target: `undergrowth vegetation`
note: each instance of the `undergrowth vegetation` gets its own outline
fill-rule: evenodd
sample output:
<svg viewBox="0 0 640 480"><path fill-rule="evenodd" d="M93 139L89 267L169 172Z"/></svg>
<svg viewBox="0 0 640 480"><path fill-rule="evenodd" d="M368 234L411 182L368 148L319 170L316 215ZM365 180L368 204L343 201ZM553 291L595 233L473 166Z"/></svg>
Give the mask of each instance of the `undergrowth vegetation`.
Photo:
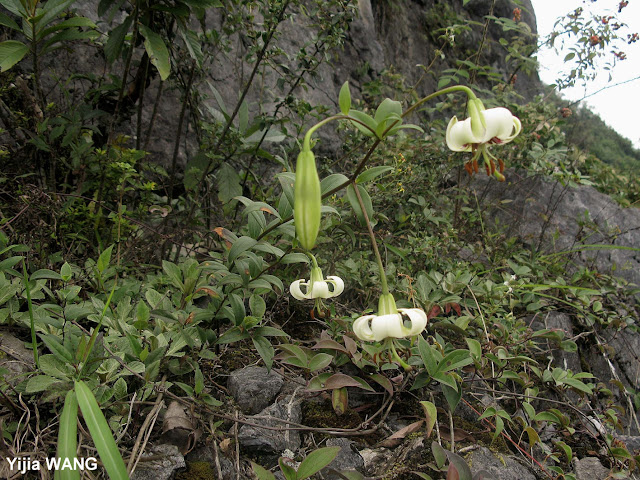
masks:
<svg viewBox="0 0 640 480"><path fill-rule="evenodd" d="M391 411L409 415L414 429L398 432L395 441L418 431L432 447L421 464L396 467L393 478L472 478L468 465L456 451L458 425L491 446L528 456L548 478L574 478L572 458L598 454L616 478L625 478L640 461L613 437L640 407L640 393L619 381L605 383L591 374L588 364L576 372L554 360L560 352L574 353L591 344L610 354L600 340L602 331L638 331L634 284L572 262L575 251L549 252L487 227L487 214L472 188L473 175L487 173L496 182L516 171L550 176L566 185L594 185L628 208L638 202L638 185L566 140L562 130L567 120L540 96L526 104L510 82L461 52L458 67L437 78L439 91L421 100L401 75L389 70L383 80L366 82L353 99L347 82L331 95L338 106L310 104L304 96L321 65L338 55L357 12L357 1L177 0L156 5L139 1L116 5L103 0L82 17L72 0L0 0L5 9L0 18L7 39L0 44L3 137L0 184L0 332L14 336L28 348L27 367L15 370L0 362L0 450L6 459L28 454L32 460L99 456L104 476L126 478L135 468L147 443L159 435L158 416L165 403L176 402L190 417L192 433L208 444L224 444L231 426L244 422L224 385L230 371L255 363L302 381L305 392L331 402L326 424L293 426L308 434L349 435L372 446L388 437L380 427ZM56 79L49 61L57 47L98 52L108 74L80 71ZM516 70L532 68L526 39L529 31L514 9L513 18L486 17L511 35L501 43ZM309 478L331 462L338 449L308 443L296 469L280 458L279 467L287 480ZM204 74L234 55L244 65L238 91L226 96ZM485 27L447 8L447 24L431 34L447 53L455 52L454 36ZM162 158L150 147L166 101L177 121ZM297 21L312 33L295 53L284 51L280 41ZM469 138L478 138L455 149L453 113L469 122ZM549 314L566 313L573 321L573 335L545 325ZM268 105L248 102L254 88L264 93L274 75L276 79ZM375 401L355 413L349 400L357 392L371 392ZM489 111L505 116L503 106L512 112L491 137L480 139L493 126ZM260 479L275 478L254 456L253 473ZM463 421L459 410L475 411L475 424ZM593 46L588 40L579 46L588 54ZM608 30L606 42L614 42L617 34ZM541 435L553 428L554 442ZM0 359L11 353L0 346Z"/></svg>

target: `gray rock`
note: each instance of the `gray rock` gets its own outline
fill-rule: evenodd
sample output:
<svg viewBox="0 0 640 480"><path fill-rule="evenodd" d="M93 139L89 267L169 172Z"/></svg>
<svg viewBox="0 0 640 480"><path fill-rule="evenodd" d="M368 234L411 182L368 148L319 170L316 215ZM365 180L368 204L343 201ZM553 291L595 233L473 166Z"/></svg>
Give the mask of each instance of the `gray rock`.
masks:
<svg viewBox="0 0 640 480"><path fill-rule="evenodd" d="M342 477L330 472L331 469L341 472L346 470L362 472L364 465L364 460L363 458L354 447L354 442L346 438L333 438L326 441L326 446L339 446L340 450L338 454L331 464L320 472L326 480L338 480Z"/></svg>
<svg viewBox="0 0 640 480"><path fill-rule="evenodd" d="M598 458L594 457L586 457L575 462L575 467L576 480L604 480L609 478L609 470L603 466Z"/></svg>
<svg viewBox="0 0 640 480"><path fill-rule="evenodd" d="M536 480L536 476L525 466L518 461L515 457L508 455L497 454L485 447L481 447L473 451L466 459L474 475L483 470L488 473L485 480Z"/></svg>
<svg viewBox="0 0 640 480"><path fill-rule="evenodd" d="M584 245L603 244L624 247L637 247L640 243L640 210L633 208L623 208L608 196L589 186L569 187L555 180L537 176L526 177L523 173L510 170L505 173L507 182L498 182L483 175L475 175L472 185L485 207L487 222L510 237L515 236L535 249L547 252L560 252L577 249ZM567 261L595 269L604 274L614 274L630 282L640 284L640 255L634 250L608 249L587 249L566 255Z"/></svg>
<svg viewBox="0 0 640 480"><path fill-rule="evenodd" d="M249 422L272 428L278 428L278 430L261 428L243 424L238 433L238 440L242 448L255 452L279 455L286 449L294 451L299 448L301 443L300 434L295 430L285 430L287 424L276 419L286 420L295 423L300 423L302 417L300 401L291 395L266 408L257 415L248 417Z"/></svg>
<svg viewBox="0 0 640 480"><path fill-rule="evenodd" d="M574 337L572 318L570 316L561 312L552 311L547 313L542 316L531 325L533 330L552 329L559 330L564 332L564 340ZM571 370L574 374L582 371L581 366L579 353L575 352L568 352L555 347L550 349L554 366L567 370ZM547 343L546 339L539 339L538 343L551 347L552 343Z"/></svg>
<svg viewBox="0 0 640 480"><path fill-rule="evenodd" d="M268 373L266 368L258 367L248 367L231 372L228 382L228 388L230 393L245 414L256 414L265 408L270 405L283 386L284 381L281 375L272 370Z"/></svg>
<svg viewBox="0 0 640 480"><path fill-rule="evenodd" d="M170 480L179 471L186 467L184 456L183 456L175 445L159 445L153 446L144 453L134 472L131 476L131 480ZM150 457L148 456L158 457L149 461L144 461L144 457Z"/></svg>

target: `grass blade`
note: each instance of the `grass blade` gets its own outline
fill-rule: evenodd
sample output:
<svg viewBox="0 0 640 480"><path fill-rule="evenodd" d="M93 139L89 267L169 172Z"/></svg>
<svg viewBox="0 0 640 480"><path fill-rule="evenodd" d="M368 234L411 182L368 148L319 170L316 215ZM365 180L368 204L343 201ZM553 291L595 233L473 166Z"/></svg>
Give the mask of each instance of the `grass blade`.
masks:
<svg viewBox="0 0 640 480"><path fill-rule="evenodd" d="M94 396L88 386L82 381L75 382L75 389L79 405L88 428L101 460L111 480L129 480L129 478L126 467L118 449L107 422Z"/></svg>
<svg viewBox="0 0 640 480"><path fill-rule="evenodd" d="M77 447L77 430L78 408L78 402L74 391L69 391L66 396L63 409L60 418L60 425L58 437L57 451L57 455L60 460L61 464L68 458L73 466L76 457ZM62 470L56 470L54 476L54 480L80 480L80 475L78 470L73 470L66 469Z"/></svg>

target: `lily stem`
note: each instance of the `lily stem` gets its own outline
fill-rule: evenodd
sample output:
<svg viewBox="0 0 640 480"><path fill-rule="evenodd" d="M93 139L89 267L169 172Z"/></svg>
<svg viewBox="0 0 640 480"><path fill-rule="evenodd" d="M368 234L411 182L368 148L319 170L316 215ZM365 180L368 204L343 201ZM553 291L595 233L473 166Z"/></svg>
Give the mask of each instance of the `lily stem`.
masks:
<svg viewBox="0 0 640 480"><path fill-rule="evenodd" d="M387 342L388 347L391 352L392 356L392 358L400 364L403 368L407 372L412 370L412 367L402 360L402 359L397 352L395 347L395 343L393 339L388 337Z"/></svg>
<svg viewBox="0 0 640 480"><path fill-rule="evenodd" d="M359 205L363 214L372 246L376 259L379 271L383 295L388 295L389 291L384 267L381 256L378 249L376 239L365 207L357 185L353 180L351 186L353 187L357 197Z"/></svg>

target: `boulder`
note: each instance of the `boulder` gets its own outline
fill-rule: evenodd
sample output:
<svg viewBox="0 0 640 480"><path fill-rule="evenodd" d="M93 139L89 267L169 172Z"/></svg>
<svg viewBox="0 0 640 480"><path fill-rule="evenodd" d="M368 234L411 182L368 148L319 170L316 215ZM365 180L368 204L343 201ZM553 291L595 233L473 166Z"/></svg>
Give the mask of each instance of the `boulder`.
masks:
<svg viewBox="0 0 640 480"><path fill-rule="evenodd" d="M490 474L484 478L490 479L503 480L536 480L536 477L528 467L524 465L514 456L495 453L485 447L480 447L475 450L467 457L467 461L471 468L473 475L482 471Z"/></svg>
<svg viewBox="0 0 640 480"><path fill-rule="evenodd" d="M255 453L257 452L272 455L279 455L286 449L294 451L300 447L301 441L299 432L295 430L287 430L287 423L279 420L284 420L299 424L302 417L300 401L292 396L288 396L261 411L258 415L247 417L249 422L270 428L268 429L250 425L244 425L239 429L238 438L241 447Z"/></svg>
<svg viewBox="0 0 640 480"><path fill-rule="evenodd" d="M228 386L229 392L245 414L256 414L271 404L282 388L284 383L283 377L273 370L269 371L265 368L254 366L236 370L231 373L228 382Z"/></svg>

